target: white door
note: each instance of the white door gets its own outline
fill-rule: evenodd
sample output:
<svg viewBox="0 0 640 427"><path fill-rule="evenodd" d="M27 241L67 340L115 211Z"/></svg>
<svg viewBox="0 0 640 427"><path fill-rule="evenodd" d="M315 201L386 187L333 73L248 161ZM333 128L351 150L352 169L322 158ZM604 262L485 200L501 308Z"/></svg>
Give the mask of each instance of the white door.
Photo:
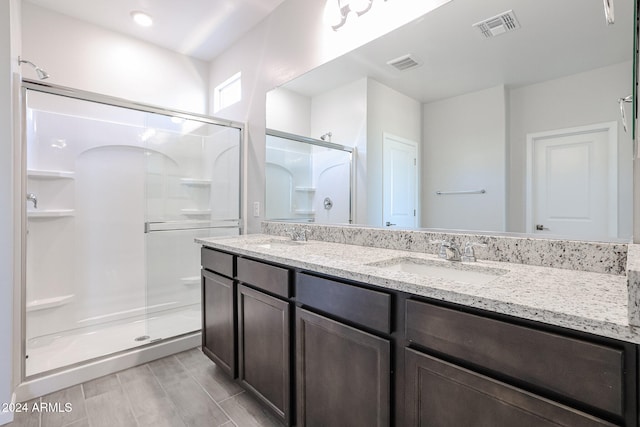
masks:
<svg viewBox="0 0 640 427"><path fill-rule="evenodd" d="M538 234L557 235L587 239L617 238L617 124L613 122L603 124L528 135L527 218L527 231Z"/></svg>
<svg viewBox="0 0 640 427"><path fill-rule="evenodd" d="M417 143L409 140L384 133L383 138L383 226L417 227L417 193L418 189L417 180Z"/></svg>

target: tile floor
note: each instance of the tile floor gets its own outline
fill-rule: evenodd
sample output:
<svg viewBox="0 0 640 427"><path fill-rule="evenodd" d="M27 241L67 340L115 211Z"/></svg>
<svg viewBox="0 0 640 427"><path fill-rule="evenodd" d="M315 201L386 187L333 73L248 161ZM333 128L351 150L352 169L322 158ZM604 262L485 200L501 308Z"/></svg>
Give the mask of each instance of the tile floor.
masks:
<svg viewBox="0 0 640 427"><path fill-rule="evenodd" d="M222 372L196 347L187 351L110 375L27 402L28 412L16 412L14 422L7 425L13 427L91 427L150 426L157 427L206 426L243 427L282 426L279 422L253 398ZM32 411L34 404L49 406L51 411ZM71 404L72 411L64 411L66 403Z"/></svg>

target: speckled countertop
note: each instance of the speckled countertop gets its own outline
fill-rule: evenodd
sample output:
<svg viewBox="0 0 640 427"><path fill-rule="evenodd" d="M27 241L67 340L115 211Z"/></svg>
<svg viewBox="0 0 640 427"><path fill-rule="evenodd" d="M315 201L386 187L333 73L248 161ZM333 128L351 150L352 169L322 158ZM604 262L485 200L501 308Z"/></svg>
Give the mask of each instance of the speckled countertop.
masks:
<svg viewBox="0 0 640 427"><path fill-rule="evenodd" d="M458 269L468 269L501 274L483 284L472 284L450 279L438 278L392 270L381 266L396 258L406 258L436 266L454 267L448 262L431 254L311 240L303 243L291 243L289 238L263 234L196 239L196 242L212 248L224 250L314 272L325 274L431 298L460 304L640 344L640 328L629 325L627 276L555 268L486 260L454 265Z"/></svg>

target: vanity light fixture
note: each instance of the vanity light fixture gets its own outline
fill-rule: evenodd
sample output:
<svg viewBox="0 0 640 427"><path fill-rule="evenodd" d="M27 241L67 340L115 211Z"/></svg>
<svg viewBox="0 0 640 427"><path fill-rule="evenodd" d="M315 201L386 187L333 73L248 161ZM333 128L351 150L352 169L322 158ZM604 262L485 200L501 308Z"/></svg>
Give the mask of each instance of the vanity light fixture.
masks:
<svg viewBox="0 0 640 427"><path fill-rule="evenodd" d="M328 0L325 6L325 20L330 27L335 31L336 31L345 24L350 13L352 12L359 16L363 15L371 9L373 0Z"/></svg>
<svg viewBox="0 0 640 427"><path fill-rule="evenodd" d="M144 27L148 27L152 25L153 21L152 17L148 14L144 12L140 11L132 11L130 14L135 23L139 25Z"/></svg>

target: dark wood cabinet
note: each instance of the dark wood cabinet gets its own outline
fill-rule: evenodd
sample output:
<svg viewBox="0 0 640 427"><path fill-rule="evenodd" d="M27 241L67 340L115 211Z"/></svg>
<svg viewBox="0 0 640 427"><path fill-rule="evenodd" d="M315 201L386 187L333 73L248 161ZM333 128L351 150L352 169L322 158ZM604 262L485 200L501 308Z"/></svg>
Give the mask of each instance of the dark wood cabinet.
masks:
<svg viewBox="0 0 640 427"><path fill-rule="evenodd" d="M287 425L308 426L492 426L610 426L639 427L638 378L640 359L637 345L531 321L434 300L374 286L279 265L239 255L202 248L203 352L259 399Z"/></svg>
<svg viewBox="0 0 640 427"><path fill-rule="evenodd" d="M619 417L624 417L625 383L624 379L625 361L624 349L604 345L558 334L459 311L418 301L409 300L406 304L406 334L408 340L430 349L498 373L515 381L522 381L542 390L557 394Z"/></svg>
<svg viewBox="0 0 640 427"><path fill-rule="evenodd" d="M296 308L297 418L297 426L332 426L369 427L390 425L390 384L391 378L390 341L362 331L300 308Z"/></svg>
<svg viewBox="0 0 640 427"><path fill-rule="evenodd" d="M405 377L406 393L405 417L407 426L448 426L527 427L563 426L581 427L612 426L615 425L574 409L508 385L475 372L410 349L405 349Z"/></svg>
<svg viewBox="0 0 640 427"><path fill-rule="evenodd" d="M305 305L341 319L387 334L391 333L391 309L392 299L390 293L373 290L318 276L302 273L296 275L296 301Z"/></svg>
<svg viewBox="0 0 640 427"><path fill-rule="evenodd" d="M234 378L236 377L236 353L235 322L235 298L234 281L203 269L202 274L202 294L203 318L202 351L222 369Z"/></svg>
<svg viewBox="0 0 640 427"><path fill-rule="evenodd" d="M288 425L290 420L290 404L291 400L290 385L290 302L280 299L242 285L238 285L238 293L237 306L238 310L239 378L243 385L267 405Z"/></svg>

